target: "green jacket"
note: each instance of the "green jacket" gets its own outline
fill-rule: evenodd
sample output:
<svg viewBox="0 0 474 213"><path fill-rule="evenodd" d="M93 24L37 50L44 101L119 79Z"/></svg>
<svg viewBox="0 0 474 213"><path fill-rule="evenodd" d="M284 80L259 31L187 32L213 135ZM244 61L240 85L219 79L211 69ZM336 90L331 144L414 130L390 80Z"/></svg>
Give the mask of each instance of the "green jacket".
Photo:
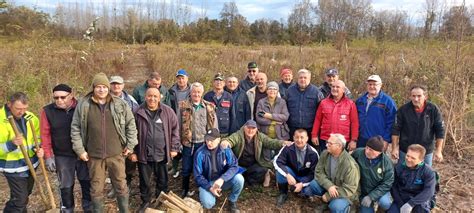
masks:
<svg viewBox="0 0 474 213"><path fill-rule="evenodd" d="M391 188L394 181L394 171L393 167L392 162L388 156L384 153L381 154L380 159L376 164L371 166L371 162L367 158L365 155L365 148L357 148L352 154L352 156L358 164L360 168L360 173L361 179L360 181L361 197L368 196L374 201L378 200L385 194L390 191Z"/></svg>
<svg viewBox="0 0 474 213"><path fill-rule="evenodd" d="M134 116L128 104L120 98L115 96L111 96L112 99L110 105L114 124L119 135L122 148L126 148L132 152L138 143L137 136L137 131ZM92 92L87 95L78 101L73 117L71 125L71 140L74 152L79 156L84 153L87 146L85 139L88 137L87 132L87 119L92 93Z"/></svg>
<svg viewBox="0 0 474 213"><path fill-rule="evenodd" d="M147 81L145 81L145 83L141 85L136 87L133 91L132 95L138 103L140 105L145 102L145 95L146 91L149 87ZM160 85L159 92L160 90L161 98L160 103L163 103L169 106L170 106L170 101L169 99L168 90L164 85Z"/></svg>
<svg viewBox="0 0 474 213"><path fill-rule="evenodd" d="M262 149L264 148L273 150L277 150L281 149L283 145L283 141L276 139L272 139L263 133L257 131L254 142L255 144L255 158L259 165L266 168L273 169L273 163L264 159L264 157L262 154ZM244 126L240 130L232 134L226 138L222 139L224 141L228 141L231 147L233 152L239 160L244 150L245 145Z"/></svg>
<svg viewBox="0 0 474 213"><path fill-rule="evenodd" d="M325 189L327 190L333 185L337 186L337 190L339 194L339 197L347 198L352 202L359 200L358 193L359 195L358 189L360 178L359 167L355 161L348 152L344 150L338 158L338 166L336 172L335 178L331 180L330 167L330 155L327 150L322 153L320 158L316 167L315 174L316 181ZM331 200L334 199L330 197L329 192L326 192L326 197Z"/></svg>

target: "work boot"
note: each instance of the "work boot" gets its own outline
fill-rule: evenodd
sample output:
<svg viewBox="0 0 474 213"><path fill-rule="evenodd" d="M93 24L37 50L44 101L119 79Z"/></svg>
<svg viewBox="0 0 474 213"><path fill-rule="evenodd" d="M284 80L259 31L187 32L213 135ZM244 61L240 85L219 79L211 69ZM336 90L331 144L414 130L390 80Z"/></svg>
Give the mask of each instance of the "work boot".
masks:
<svg viewBox="0 0 474 213"><path fill-rule="evenodd" d="M129 198L126 194L125 196L117 196L117 203L119 210L120 213L130 213L129 208Z"/></svg>
<svg viewBox="0 0 474 213"><path fill-rule="evenodd" d="M93 198L92 201L92 206L93 212L101 213L104 212L104 205L103 198Z"/></svg>
<svg viewBox="0 0 474 213"><path fill-rule="evenodd" d="M183 176L182 179L182 192L180 197L183 198L184 198L188 195L189 189L190 180L190 176Z"/></svg>
<svg viewBox="0 0 474 213"><path fill-rule="evenodd" d="M277 207L282 207L286 201L288 197L288 184L286 183L278 183L278 186L280 194L277 199Z"/></svg>
<svg viewBox="0 0 474 213"><path fill-rule="evenodd" d="M229 207L229 211L232 213L239 213L240 211L240 209L238 207L236 202L230 202Z"/></svg>
<svg viewBox="0 0 474 213"><path fill-rule="evenodd" d="M264 178L263 187L268 187L270 186L271 176L271 172L269 168L266 173Z"/></svg>

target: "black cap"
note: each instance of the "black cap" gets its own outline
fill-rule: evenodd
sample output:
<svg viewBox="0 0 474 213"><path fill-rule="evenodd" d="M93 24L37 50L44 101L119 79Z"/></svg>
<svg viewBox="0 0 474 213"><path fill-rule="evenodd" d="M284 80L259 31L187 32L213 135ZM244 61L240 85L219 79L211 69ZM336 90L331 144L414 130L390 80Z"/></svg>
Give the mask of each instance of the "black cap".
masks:
<svg viewBox="0 0 474 213"><path fill-rule="evenodd" d="M245 126L255 128L257 128L257 123L253 120L248 120L245 124Z"/></svg>
<svg viewBox="0 0 474 213"><path fill-rule="evenodd" d="M53 88L53 92L58 91L62 91L70 93L72 92L72 88L69 86L65 84L60 84L58 85Z"/></svg>
<svg viewBox="0 0 474 213"><path fill-rule="evenodd" d="M258 68L258 66L256 62L249 62L248 65L249 70L251 68Z"/></svg>
<svg viewBox="0 0 474 213"><path fill-rule="evenodd" d="M206 134L204 138L206 142L207 141L211 141L217 139L215 138L220 138L220 133L218 129L214 128L210 130L206 133Z"/></svg>
<svg viewBox="0 0 474 213"><path fill-rule="evenodd" d="M376 136L371 138L367 141L366 147L367 146L374 150L379 152L383 152L384 147L384 143L382 138L380 136Z"/></svg>
<svg viewBox="0 0 474 213"><path fill-rule="evenodd" d="M338 75L338 70L334 68L329 68L331 69L327 69L325 73L327 74L325 75Z"/></svg>
<svg viewBox="0 0 474 213"><path fill-rule="evenodd" d="M224 75L220 73L218 73L214 76L214 80L219 80L223 81L224 79Z"/></svg>

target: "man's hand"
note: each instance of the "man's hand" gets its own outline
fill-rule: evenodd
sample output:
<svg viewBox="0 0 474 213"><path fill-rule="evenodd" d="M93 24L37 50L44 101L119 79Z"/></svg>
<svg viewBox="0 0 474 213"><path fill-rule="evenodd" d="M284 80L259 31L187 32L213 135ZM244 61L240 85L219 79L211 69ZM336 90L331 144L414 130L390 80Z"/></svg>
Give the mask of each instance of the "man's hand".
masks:
<svg viewBox="0 0 474 213"><path fill-rule="evenodd" d="M294 185L295 187L295 188L294 192L297 193L301 192L301 191L303 188L303 183L299 182L301 183L298 183Z"/></svg>
<svg viewBox="0 0 474 213"><path fill-rule="evenodd" d="M442 162L444 158L443 159L443 155L441 151L437 151L437 149L434 153L433 158L434 156L434 161L437 162Z"/></svg>
<svg viewBox="0 0 474 213"><path fill-rule="evenodd" d="M176 152L170 152L170 154L171 158L172 158L176 157L178 153Z"/></svg>
<svg viewBox="0 0 474 213"><path fill-rule="evenodd" d="M81 160L87 162L89 159L88 154L89 153L85 152L83 153L79 156Z"/></svg>
<svg viewBox="0 0 474 213"><path fill-rule="evenodd" d="M324 195L321 197L323 202L328 203L329 201L329 200L326 196L326 194L322 194Z"/></svg>
<svg viewBox="0 0 474 213"><path fill-rule="evenodd" d="M43 148L35 148L34 151L35 151L38 158L43 158L44 156L44 152Z"/></svg>
<svg viewBox="0 0 474 213"><path fill-rule="evenodd" d="M332 186L328 189L329 195L330 193L331 198L335 198L339 197L338 191L337 190L337 186L334 185Z"/></svg>
<svg viewBox="0 0 474 213"><path fill-rule="evenodd" d="M397 149L395 149L392 147L391 155L392 159L397 160L399 160L399 150Z"/></svg>
<svg viewBox="0 0 474 213"><path fill-rule="evenodd" d="M231 148L229 142L226 140L224 140L220 142L220 145L222 149Z"/></svg>
<svg viewBox="0 0 474 213"><path fill-rule="evenodd" d="M46 163L47 169L51 172L55 172L56 170L55 160L54 157L49 157L51 158L46 159Z"/></svg>
<svg viewBox="0 0 474 213"><path fill-rule="evenodd" d="M314 145L318 146L319 144L319 139L316 137L312 138L311 141L312 141Z"/></svg>
<svg viewBox="0 0 474 213"><path fill-rule="evenodd" d="M351 151L355 150L357 145L357 142L353 141L350 141L348 145L348 150Z"/></svg>
<svg viewBox="0 0 474 213"><path fill-rule="evenodd" d="M138 160L137 155L136 154L132 154L128 156L128 159L133 162L137 162Z"/></svg>
<svg viewBox="0 0 474 213"><path fill-rule="evenodd" d="M21 134L19 135L18 135L13 139L12 143L18 146L19 146L23 144L23 140L24 140L23 136Z"/></svg>
<svg viewBox="0 0 474 213"><path fill-rule="evenodd" d="M221 188L219 188L212 186L210 189L210 191L214 196L219 197L221 196Z"/></svg>
<svg viewBox="0 0 474 213"><path fill-rule="evenodd" d="M123 156L127 156L131 154L132 152L126 148L124 148L122 154Z"/></svg>
<svg viewBox="0 0 474 213"><path fill-rule="evenodd" d="M409 213L411 212L413 208L409 203L405 203L400 209L400 213Z"/></svg>
<svg viewBox="0 0 474 213"><path fill-rule="evenodd" d="M215 181L214 182L213 186L215 186L219 188L221 188L224 183L224 180L221 178L219 178Z"/></svg>
<svg viewBox="0 0 474 213"><path fill-rule="evenodd" d="M372 202L371 198L368 196L366 196L362 199L361 204L362 206L366 207L370 207Z"/></svg>
<svg viewBox="0 0 474 213"><path fill-rule="evenodd" d="M387 151L389 144L387 141L383 140L384 144L383 152L384 150L384 152Z"/></svg>
<svg viewBox="0 0 474 213"><path fill-rule="evenodd" d="M295 179L292 175L288 173L286 176L287 181L289 185L295 185L296 184L296 180Z"/></svg>
<svg viewBox="0 0 474 213"><path fill-rule="evenodd" d="M295 142L290 141L283 141L283 146L290 146Z"/></svg>

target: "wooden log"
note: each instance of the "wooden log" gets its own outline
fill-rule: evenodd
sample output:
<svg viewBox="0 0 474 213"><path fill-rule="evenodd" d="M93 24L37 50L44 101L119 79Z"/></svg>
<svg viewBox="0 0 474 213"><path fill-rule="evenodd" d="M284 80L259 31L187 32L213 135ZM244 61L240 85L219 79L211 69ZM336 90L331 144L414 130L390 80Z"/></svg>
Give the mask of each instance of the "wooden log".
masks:
<svg viewBox="0 0 474 213"><path fill-rule="evenodd" d="M180 208L177 206L173 204L167 200L165 200L162 202L166 209L169 210L173 210L182 212Z"/></svg>
<svg viewBox="0 0 474 213"><path fill-rule="evenodd" d="M159 197L160 198L165 200L168 201L176 206L180 209L185 212L192 212L192 209L188 207L188 206L184 204L179 200L162 192Z"/></svg>

